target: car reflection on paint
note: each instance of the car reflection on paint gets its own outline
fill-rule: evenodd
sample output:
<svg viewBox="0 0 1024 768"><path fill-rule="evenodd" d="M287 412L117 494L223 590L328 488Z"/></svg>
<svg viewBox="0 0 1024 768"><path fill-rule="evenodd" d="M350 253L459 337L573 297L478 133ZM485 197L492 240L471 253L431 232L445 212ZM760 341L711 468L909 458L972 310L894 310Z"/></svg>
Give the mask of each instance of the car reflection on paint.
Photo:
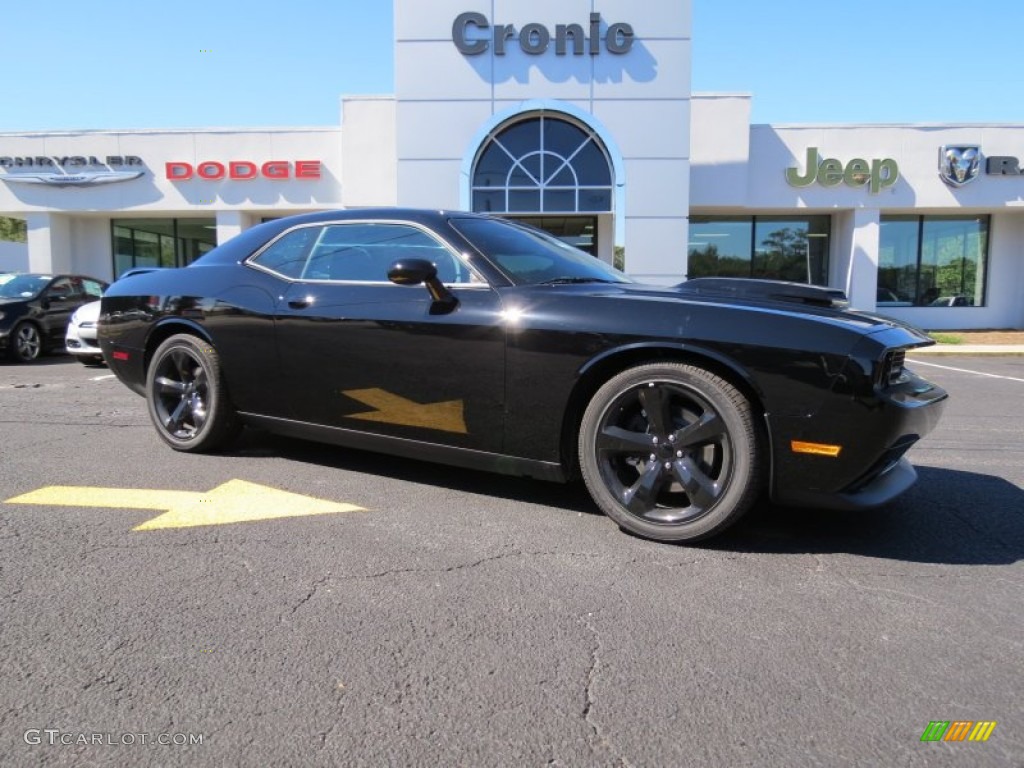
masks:
<svg viewBox="0 0 1024 768"><path fill-rule="evenodd" d="M696 541L728 529L764 494L778 503L855 510L883 504L908 489L917 475L904 455L939 419L947 394L904 367L905 352L934 342L895 320L849 311L841 292L815 286L742 279L698 279L670 287L640 285L602 262L536 230L497 218L458 212L382 209L311 214L276 220L252 228L183 269L140 275L113 285L102 300L98 341L114 374L143 397L158 435L169 447L186 452L214 451L226 447L245 424L280 434L455 465L561 481L582 477L596 504L624 530L661 541Z"/></svg>
<svg viewBox="0 0 1024 768"><path fill-rule="evenodd" d="M90 366L104 365L104 361L97 337L97 328L101 302L98 300L81 306L70 317L65 333L65 350L85 365ZM131 276L154 271L157 267L138 267L126 271L117 279L124 279Z"/></svg>

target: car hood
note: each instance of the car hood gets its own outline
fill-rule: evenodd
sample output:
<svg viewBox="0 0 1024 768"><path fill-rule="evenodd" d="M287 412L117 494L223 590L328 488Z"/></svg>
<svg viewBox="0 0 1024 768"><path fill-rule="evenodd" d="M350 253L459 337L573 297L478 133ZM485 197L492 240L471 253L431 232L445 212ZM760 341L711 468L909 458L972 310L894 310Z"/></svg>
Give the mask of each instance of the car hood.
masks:
<svg viewBox="0 0 1024 768"><path fill-rule="evenodd" d="M101 307L101 301L94 301L81 306L74 313L75 320L80 323L85 322L96 322L99 318Z"/></svg>
<svg viewBox="0 0 1024 768"><path fill-rule="evenodd" d="M684 289L685 283L677 286L663 286L635 283L586 283L567 285L535 286L533 290L558 292L567 295L584 295L596 299L645 302L662 302L676 306L697 305L745 310L755 315L763 313L799 317L863 334L872 334L898 328L911 332L920 346L935 343L923 331L899 320L863 311L846 308L822 306L766 297L752 298L695 293Z"/></svg>

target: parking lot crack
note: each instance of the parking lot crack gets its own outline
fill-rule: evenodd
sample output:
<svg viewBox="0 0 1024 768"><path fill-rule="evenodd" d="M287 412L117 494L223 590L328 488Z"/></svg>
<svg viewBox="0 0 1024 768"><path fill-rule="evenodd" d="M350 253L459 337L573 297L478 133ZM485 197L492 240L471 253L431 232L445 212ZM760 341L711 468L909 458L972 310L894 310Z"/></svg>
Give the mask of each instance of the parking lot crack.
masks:
<svg viewBox="0 0 1024 768"><path fill-rule="evenodd" d="M523 558L564 556L571 558L595 558L600 556L588 553L565 553L554 551L525 551L513 550L493 555L479 558L475 560L439 568L412 568L390 569L369 574L354 576L349 578L362 579L370 579L385 578L390 576L410 574L436 574L453 573L479 567L503 560Z"/></svg>
<svg viewBox="0 0 1024 768"><path fill-rule="evenodd" d="M310 601L321 587L326 584L330 577L329 573L328 575L314 582L306 595L299 600L297 604L292 607L289 616L294 616L300 608Z"/></svg>
<svg viewBox="0 0 1024 768"><path fill-rule="evenodd" d="M592 637L589 654L589 662L586 674L583 695L583 706L581 714L590 731L589 740L592 751L597 752L599 748L609 751L623 768L632 768L631 763L627 760L604 732L596 718L594 709L595 703L595 693L594 689L599 670L602 664L602 654L603 646L600 635L590 620L593 614L590 613L576 617L578 622Z"/></svg>

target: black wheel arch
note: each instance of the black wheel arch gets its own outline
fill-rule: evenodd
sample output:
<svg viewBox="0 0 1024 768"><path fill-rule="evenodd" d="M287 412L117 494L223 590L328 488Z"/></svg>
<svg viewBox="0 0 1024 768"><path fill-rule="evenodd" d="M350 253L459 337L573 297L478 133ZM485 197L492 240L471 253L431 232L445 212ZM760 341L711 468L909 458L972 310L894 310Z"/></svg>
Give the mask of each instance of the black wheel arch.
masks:
<svg viewBox="0 0 1024 768"><path fill-rule="evenodd" d="M193 321L178 316L160 321L153 326L146 338L143 377L147 374L154 353L165 340L176 334L187 334L195 336L215 347L215 343L207 328Z"/></svg>
<svg viewBox="0 0 1024 768"><path fill-rule="evenodd" d="M687 345L670 345L655 343L640 343L608 350L590 360L581 368L565 409L561 434L561 459L567 478L574 479L579 477L578 443L580 426L586 407L599 388L610 379L626 369L650 363L681 363L701 367L729 382L746 397L755 413L759 415L758 424L765 447L770 445L767 420L763 417L767 412L764 395L752 378L734 361L712 351ZM769 455L769 466L774 462Z"/></svg>

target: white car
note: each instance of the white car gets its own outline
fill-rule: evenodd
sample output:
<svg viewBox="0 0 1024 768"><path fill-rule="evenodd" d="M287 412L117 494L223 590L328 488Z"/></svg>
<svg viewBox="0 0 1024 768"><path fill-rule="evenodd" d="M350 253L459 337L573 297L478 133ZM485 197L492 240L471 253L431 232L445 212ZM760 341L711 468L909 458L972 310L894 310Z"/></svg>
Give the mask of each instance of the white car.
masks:
<svg viewBox="0 0 1024 768"><path fill-rule="evenodd" d="M104 361L97 339L97 323L100 313L101 301L94 301L81 306L72 314L67 327L65 340L67 352L75 356L83 365L103 365Z"/></svg>

